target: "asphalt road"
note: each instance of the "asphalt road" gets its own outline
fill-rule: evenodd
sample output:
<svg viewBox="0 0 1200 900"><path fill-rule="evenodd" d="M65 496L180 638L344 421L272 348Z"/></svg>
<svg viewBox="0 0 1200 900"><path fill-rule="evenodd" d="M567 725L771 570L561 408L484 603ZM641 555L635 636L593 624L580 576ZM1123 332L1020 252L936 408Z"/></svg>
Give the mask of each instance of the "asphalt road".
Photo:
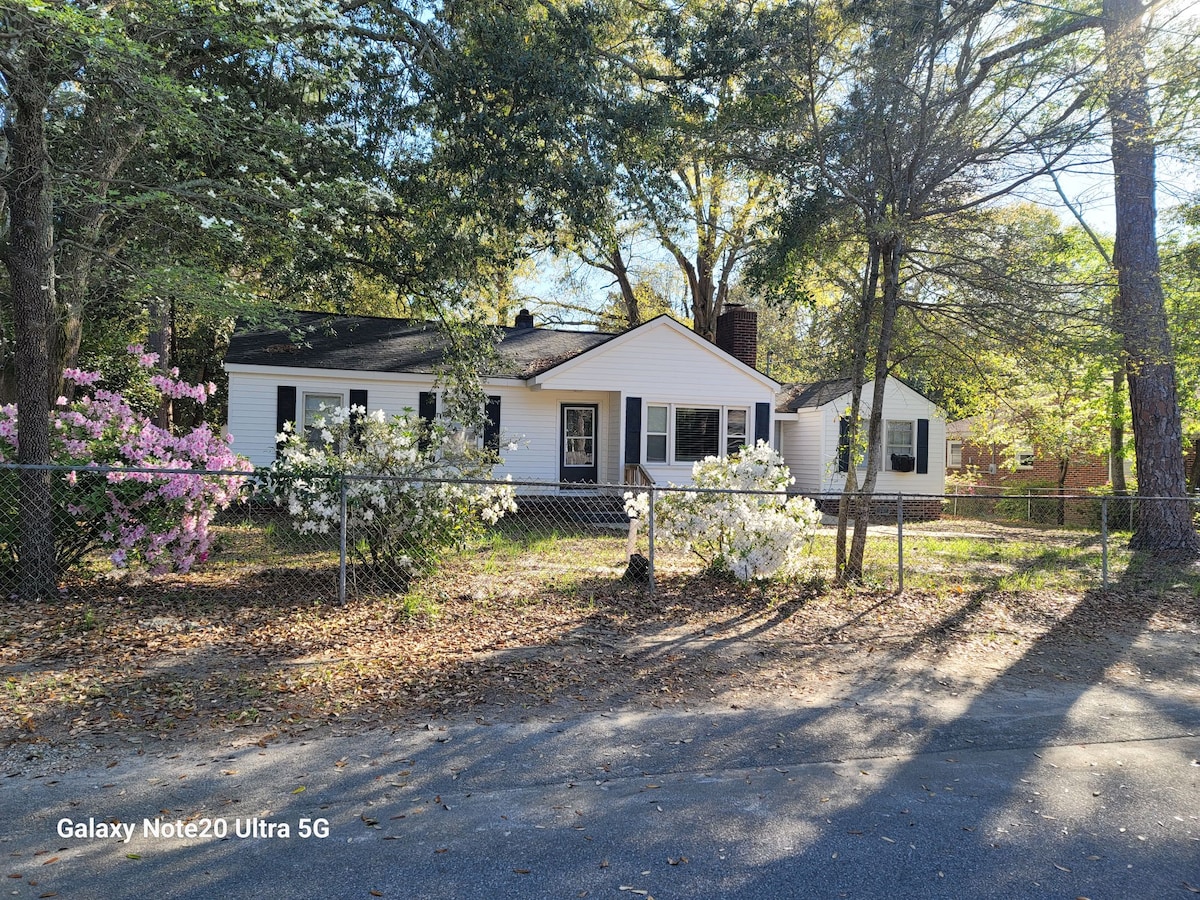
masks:
<svg viewBox="0 0 1200 900"><path fill-rule="evenodd" d="M1060 672L1005 676L965 686L917 680L885 686L875 683L797 705L703 706L686 709L626 708L575 716L418 723L365 734L311 733L311 739L241 746L232 732L225 743L131 742L62 759L10 756L0 779L0 890L12 897L611 898L1168 898L1200 895L1200 649L1177 641L1154 680L1071 679Z"/></svg>

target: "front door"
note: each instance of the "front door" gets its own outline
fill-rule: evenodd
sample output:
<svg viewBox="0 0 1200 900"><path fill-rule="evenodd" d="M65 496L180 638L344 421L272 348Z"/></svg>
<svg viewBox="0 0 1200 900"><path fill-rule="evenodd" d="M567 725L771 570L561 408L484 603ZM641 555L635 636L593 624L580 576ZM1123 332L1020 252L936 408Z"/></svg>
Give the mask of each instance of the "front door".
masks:
<svg viewBox="0 0 1200 900"><path fill-rule="evenodd" d="M562 404L561 409L562 440L560 458L560 480L564 482L593 483L598 482L597 443L598 404Z"/></svg>

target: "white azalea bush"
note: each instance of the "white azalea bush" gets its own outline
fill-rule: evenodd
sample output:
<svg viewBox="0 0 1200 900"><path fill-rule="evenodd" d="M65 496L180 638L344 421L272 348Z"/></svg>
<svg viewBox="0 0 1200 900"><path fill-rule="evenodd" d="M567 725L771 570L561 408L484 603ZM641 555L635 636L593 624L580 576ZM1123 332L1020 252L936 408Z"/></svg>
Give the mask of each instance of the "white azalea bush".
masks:
<svg viewBox="0 0 1200 900"><path fill-rule="evenodd" d="M708 457L693 464L693 487L702 490L667 490L659 494L655 503L655 530L658 537L683 544L685 550L697 553L711 570L728 572L740 581L790 577L798 573L807 549L822 519L811 498L787 497L786 489L794 480L779 454L762 441L732 457ZM649 494L625 494L626 510L631 517L646 519L649 511Z"/></svg>
<svg viewBox="0 0 1200 900"><path fill-rule="evenodd" d="M475 447L461 432L441 422L427 423L411 412L388 418L382 410L369 413L360 406L322 408L309 435L290 428L278 436L281 452L266 481L277 502L286 508L298 533L314 535L337 535L340 528L342 481L346 481L347 547L350 552L375 575L404 586L413 575L433 569L446 551L459 549L506 513L517 511L512 485L489 480L498 456Z"/></svg>

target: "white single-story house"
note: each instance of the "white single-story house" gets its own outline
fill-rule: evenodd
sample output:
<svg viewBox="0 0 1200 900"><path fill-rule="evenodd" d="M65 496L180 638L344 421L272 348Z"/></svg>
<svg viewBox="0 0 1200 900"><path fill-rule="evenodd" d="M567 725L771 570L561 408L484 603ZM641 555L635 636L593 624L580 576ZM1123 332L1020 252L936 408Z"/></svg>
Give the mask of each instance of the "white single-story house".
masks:
<svg viewBox="0 0 1200 900"><path fill-rule="evenodd" d="M499 451L502 461L494 474L520 481L592 483L690 483L692 462L710 455L726 455L742 445L765 439L780 452L795 478L794 490L812 495L841 491L850 455L843 439L852 383L847 379L783 386L753 367L757 346L757 317L752 310L731 306L718 322L718 344L712 344L666 315L617 335L537 327L524 309L513 326L501 327L495 366L482 380L487 399L484 443ZM232 337L225 364L229 380L228 428L235 450L260 466L275 460L277 435L288 421L305 428L323 405L357 405L394 415L409 410L431 419L441 410L436 375L448 345L440 326L429 322L302 312L292 329L241 330ZM944 416L932 401L897 379L889 377L885 390L883 463L876 492L936 495L944 494L946 427ZM871 397L864 387L864 416Z"/></svg>
<svg viewBox="0 0 1200 900"><path fill-rule="evenodd" d="M723 455L757 439L772 440L778 383L754 368L758 324L752 310L732 306L718 322L718 347L665 315L617 335L536 327L524 309L513 326L501 327L495 366L482 380L488 399L484 443L500 451L502 462L495 473L519 481L634 483L648 476L655 484L690 482L692 462L709 455ZM409 409L428 419L440 410L436 374L447 346L444 332L432 322L302 312L294 330L269 329L240 331L232 338L225 362L229 383L228 431L233 437L233 449L258 465L269 465L276 456L276 436L288 421L303 427L323 405L357 405L395 415ZM297 329L306 335L300 343L292 336Z"/></svg>
<svg viewBox="0 0 1200 900"><path fill-rule="evenodd" d="M852 455L845 439L853 384L849 378L785 386L779 395L776 410L776 442L795 479L794 491L817 494L841 492ZM883 452L875 492L888 494L941 495L945 489L946 417L933 401L894 377L888 377L884 390L883 429ZM870 408L873 384L867 383L862 390L862 420L865 425ZM858 483L862 485L866 452L854 454L859 471Z"/></svg>

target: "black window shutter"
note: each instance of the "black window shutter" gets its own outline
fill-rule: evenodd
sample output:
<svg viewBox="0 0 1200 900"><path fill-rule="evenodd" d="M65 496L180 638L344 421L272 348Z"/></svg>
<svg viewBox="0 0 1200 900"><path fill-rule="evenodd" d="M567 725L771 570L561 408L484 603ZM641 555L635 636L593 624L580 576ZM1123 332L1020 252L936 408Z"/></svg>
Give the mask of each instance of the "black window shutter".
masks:
<svg viewBox="0 0 1200 900"><path fill-rule="evenodd" d="M916 460L915 469L918 474L927 474L929 470L929 419L917 419Z"/></svg>
<svg viewBox="0 0 1200 900"><path fill-rule="evenodd" d="M642 425L642 397L626 397L625 424L625 450L624 461L626 465L633 465L640 464L640 456Z"/></svg>
<svg viewBox="0 0 1200 900"><path fill-rule="evenodd" d="M427 422L431 422L436 416L436 393L431 391L423 391L419 393L418 414L421 419Z"/></svg>
<svg viewBox="0 0 1200 900"><path fill-rule="evenodd" d="M756 443L760 441L770 442L770 423L771 407L769 403L761 402L755 404L754 441Z"/></svg>
<svg viewBox="0 0 1200 900"><path fill-rule="evenodd" d="M489 395L485 404L484 448L499 453L500 441L500 435L501 397Z"/></svg>
<svg viewBox="0 0 1200 900"><path fill-rule="evenodd" d="M366 413L352 412L350 420L350 435L356 444L362 444L362 420ZM368 403L368 391L364 389L350 389L349 394L349 403L351 407L360 406L366 411Z"/></svg>
<svg viewBox="0 0 1200 900"><path fill-rule="evenodd" d="M849 440L850 420L848 416L843 416L839 420L838 459L838 472L848 472L850 467L850 449Z"/></svg>
<svg viewBox="0 0 1200 900"><path fill-rule="evenodd" d="M296 417L297 390L295 386L289 386L279 385L277 391L276 434L282 433L287 423L295 425Z"/></svg>
<svg viewBox="0 0 1200 900"><path fill-rule="evenodd" d="M418 441L418 449L423 451L429 448L431 444L431 439L429 435L429 427L436 417L436 404L437 400L436 393L431 391L423 391L419 393L418 406L418 414L421 421L421 435Z"/></svg>

